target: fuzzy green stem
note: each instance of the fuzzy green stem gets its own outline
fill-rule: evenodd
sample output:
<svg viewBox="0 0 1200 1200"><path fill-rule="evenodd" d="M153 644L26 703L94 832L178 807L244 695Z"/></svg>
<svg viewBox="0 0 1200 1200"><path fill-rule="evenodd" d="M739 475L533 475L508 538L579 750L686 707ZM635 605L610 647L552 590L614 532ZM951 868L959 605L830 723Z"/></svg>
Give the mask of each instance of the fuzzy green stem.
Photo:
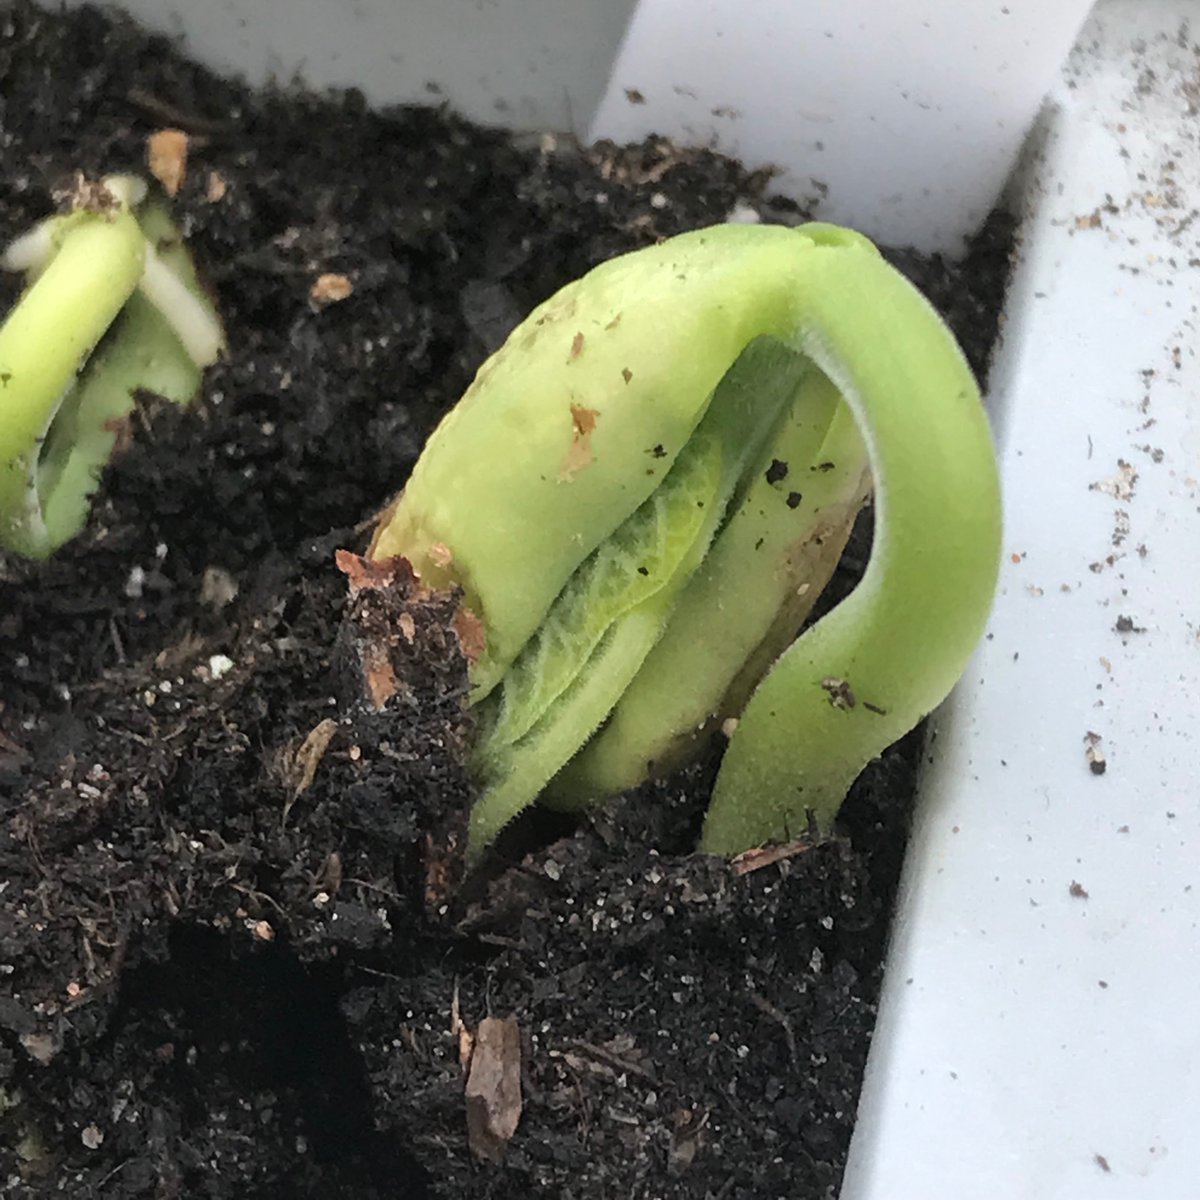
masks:
<svg viewBox="0 0 1200 1200"><path fill-rule="evenodd" d="M998 478L989 428L972 374L952 338L923 298L876 255L830 246L808 257L803 287L793 293L794 346L813 360L839 388L866 441L875 483L875 542L866 574L852 595L784 652L748 703L726 753L703 831L702 850L726 854L805 831L809 818L828 828L853 781L865 763L903 735L947 696L982 634L998 575L1001 528Z"/></svg>

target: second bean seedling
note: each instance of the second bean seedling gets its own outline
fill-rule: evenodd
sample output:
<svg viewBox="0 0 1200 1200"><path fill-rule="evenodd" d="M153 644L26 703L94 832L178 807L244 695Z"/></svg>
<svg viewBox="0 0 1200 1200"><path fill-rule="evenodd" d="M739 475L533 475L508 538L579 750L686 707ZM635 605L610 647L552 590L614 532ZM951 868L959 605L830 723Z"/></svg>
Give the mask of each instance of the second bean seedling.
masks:
<svg viewBox="0 0 1200 1200"><path fill-rule="evenodd" d="M47 219L12 243L0 258L0 268L25 274L26 288L0 327L0 546L35 559L47 556L82 529L102 470L112 456L140 393L152 394L183 405L197 393L203 368L215 361L224 343L220 319L197 279L190 255L172 224L165 204L149 194L145 183L132 176L112 176L96 183L78 179L67 213Z"/></svg>

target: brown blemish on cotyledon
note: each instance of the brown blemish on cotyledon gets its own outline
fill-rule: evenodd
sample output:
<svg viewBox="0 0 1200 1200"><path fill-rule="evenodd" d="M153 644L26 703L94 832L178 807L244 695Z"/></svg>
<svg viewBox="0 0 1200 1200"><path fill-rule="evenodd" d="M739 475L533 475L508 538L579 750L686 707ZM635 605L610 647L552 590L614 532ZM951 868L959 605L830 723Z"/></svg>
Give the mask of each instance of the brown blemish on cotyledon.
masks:
<svg viewBox="0 0 1200 1200"><path fill-rule="evenodd" d="M570 409L572 424L571 444L562 462L559 473L559 481L568 482L580 471L590 465L593 460L591 437L600 414L598 410L577 404L571 402Z"/></svg>

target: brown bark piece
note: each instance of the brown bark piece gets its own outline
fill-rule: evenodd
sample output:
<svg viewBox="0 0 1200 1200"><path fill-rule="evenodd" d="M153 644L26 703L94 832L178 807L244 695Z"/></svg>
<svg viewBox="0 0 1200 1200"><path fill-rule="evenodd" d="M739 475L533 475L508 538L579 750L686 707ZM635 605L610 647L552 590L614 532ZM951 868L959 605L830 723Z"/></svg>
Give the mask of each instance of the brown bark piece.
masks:
<svg viewBox="0 0 1200 1200"><path fill-rule="evenodd" d="M311 304L316 310L345 300L353 294L353 284L348 276L338 273L323 273L316 278L310 287L309 298Z"/></svg>
<svg viewBox="0 0 1200 1200"><path fill-rule="evenodd" d="M147 140L147 161L150 172L159 182L170 197L175 197L182 186L186 173L188 146L188 134L182 130L175 128L165 128L152 133Z"/></svg>
<svg viewBox="0 0 1200 1200"><path fill-rule="evenodd" d="M500 1018L488 1017L481 1021L477 1030L465 1091L468 1139L471 1150L480 1159L495 1162L501 1160L506 1145L516 1130L522 1112L520 1032L516 1017Z"/></svg>

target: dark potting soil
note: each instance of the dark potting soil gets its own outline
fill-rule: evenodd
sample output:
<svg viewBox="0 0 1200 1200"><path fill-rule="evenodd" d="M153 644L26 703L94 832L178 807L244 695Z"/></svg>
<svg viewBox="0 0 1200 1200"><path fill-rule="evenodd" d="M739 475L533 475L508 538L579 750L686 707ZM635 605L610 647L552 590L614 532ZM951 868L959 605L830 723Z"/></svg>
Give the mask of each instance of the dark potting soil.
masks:
<svg viewBox="0 0 1200 1200"><path fill-rule="evenodd" d="M544 820L524 829L526 854L471 897L446 897L439 874L438 838L472 798L462 767L464 667L437 605L417 612L405 691L378 717L354 709L336 669L347 595L332 552L362 548L369 519L403 483L426 435L521 312L609 255L725 217L738 201L758 204L768 219L796 220L735 163L654 140L627 149L524 146L433 109L370 112L360 97L251 92L188 63L170 43L90 10L49 16L21 4L0 9L0 236L10 238L46 212L72 173L140 169L147 134L169 124L193 135L179 215L219 295L232 346L195 408L180 414L145 398L85 535L44 566L0 558L0 1189L9 1197L829 1197L838 1190L875 1012L888 919L904 845L919 739L911 737L866 770L845 808L841 836L753 873L690 854L718 752L685 774L607 805L574 829ZM524 1112L500 1164L470 1152L455 1012L469 1030L488 1014L517 1018ZM961 270L938 260L896 256L945 314L982 375L1007 267L1008 223L994 219ZM315 278L345 274L353 294L321 308L309 301ZM852 545L843 592L869 548L865 527Z"/></svg>

